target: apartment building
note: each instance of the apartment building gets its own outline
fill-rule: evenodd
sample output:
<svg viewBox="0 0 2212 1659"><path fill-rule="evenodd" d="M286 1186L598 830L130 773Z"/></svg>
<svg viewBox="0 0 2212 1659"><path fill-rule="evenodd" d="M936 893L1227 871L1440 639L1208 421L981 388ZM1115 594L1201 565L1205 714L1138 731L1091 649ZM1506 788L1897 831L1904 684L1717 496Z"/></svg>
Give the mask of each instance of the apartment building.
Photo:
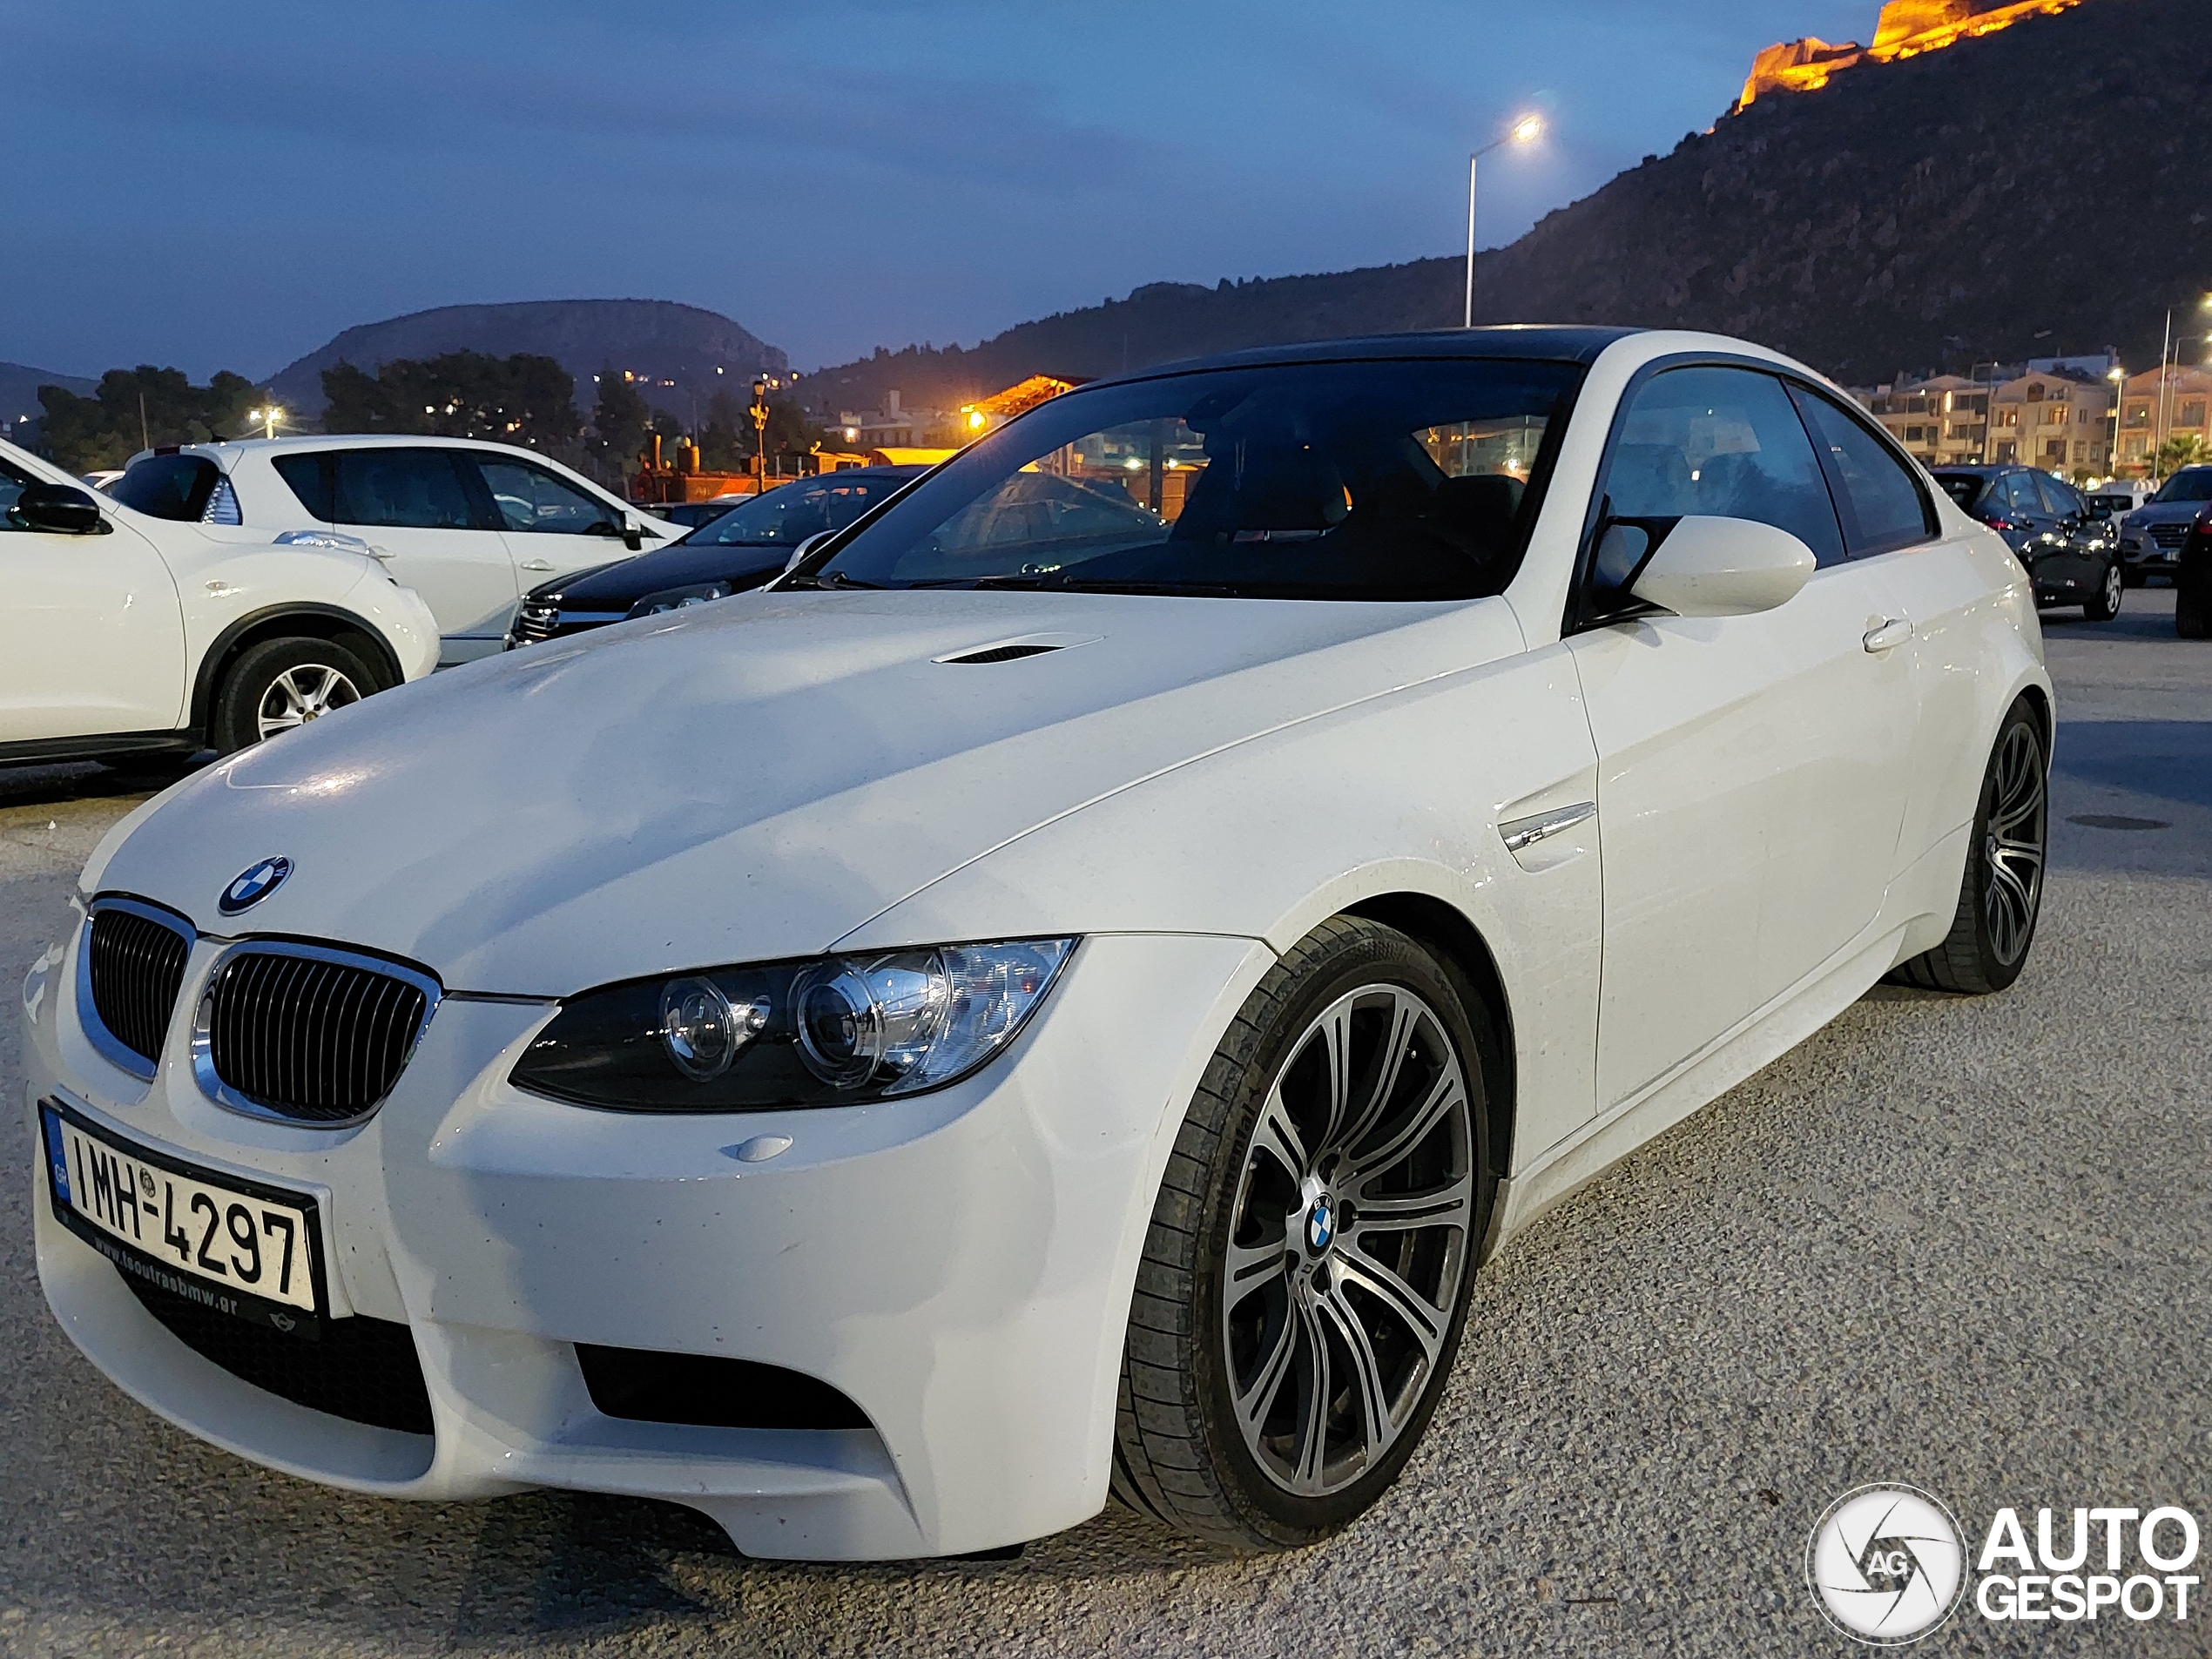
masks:
<svg viewBox="0 0 2212 1659"><path fill-rule="evenodd" d="M1928 466L2019 462L2072 477L2106 477L2111 470L2113 388L2083 371L2013 370L1993 381L1945 375L1852 390L1854 395L1905 448Z"/></svg>
<svg viewBox="0 0 2212 1659"><path fill-rule="evenodd" d="M2208 426L2208 415L2212 415L2212 372L2195 366L2168 366L2162 379L2160 371L2151 370L2128 378L2121 392L2118 469L2122 475L2141 476L2152 471L2153 456L2166 441L2193 436L2212 447L2212 426Z"/></svg>
<svg viewBox="0 0 2212 1659"><path fill-rule="evenodd" d="M1854 395L1905 448L1928 466L1979 463L1984 457L1990 386L1959 376L1945 375L1852 390Z"/></svg>
<svg viewBox="0 0 2212 1659"><path fill-rule="evenodd" d="M2105 477L2111 475L2114 388L2109 381L2033 371L1998 385L1993 395L1988 459L1994 463L2018 462L2072 478Z"/></svg>

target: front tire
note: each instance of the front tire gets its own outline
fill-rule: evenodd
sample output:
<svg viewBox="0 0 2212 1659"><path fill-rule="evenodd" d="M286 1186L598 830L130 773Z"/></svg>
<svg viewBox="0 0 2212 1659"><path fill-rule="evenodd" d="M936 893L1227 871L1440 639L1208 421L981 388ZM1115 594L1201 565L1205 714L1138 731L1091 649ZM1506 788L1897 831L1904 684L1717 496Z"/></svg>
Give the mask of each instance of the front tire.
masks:
<svg viewBox="0 0 2212 1659"><path fill-rule="evenodd" d="M2108 563L2105 570L2095 596L2083 604L2085 615L2089 621L2101 622L2112 620L2119 615L2124 600L2125 583L2121 568L2116 563Z"/></svg>
<svg viewBox="0 0 2212 1659"><path fill-rule="evenodd" d="M2181 638L2202 640L2212 631L2212 571L2184 574L2176 580L2175 622L2176 635Z"/></svg>
<svg viewBox="0 0 2212 1659"><path fill-rule="evenodd" d="M2007 711L1981 787L1958 906L1951 929L1943 943L1895 969L1892 977L1920 988L1973 995L2005 990L2016 981L2027 961L2039 916L2048 840L2048 755L2040 723L2024 698Z"/></svg>
<svg viewBox="0 0 2212 1659"><path fill-rule="evenodd" d="M285 637L261 642L246 650L228 669L216 694L209 732L211 745L220 754L228 754L335 711L381 689L370 670L354 651L329 642L311 637Z"/></svg>
<svg viewBox="0 0 2212 1659"><path fill-rule="evenodd" d="M1113 1484L1123 1502L1177 1528L1244 1551L1295 1548L1316 1542L1357 1518L1392 1484L1428 1425L1455 1354L1493 1195L1483 1057L1491 1016L1456 973L1406 935L1364 918L1334 917L1291 951L1255 988L1207 1069L1178 1136L1148 1233L1124 1350Z"/></svg>

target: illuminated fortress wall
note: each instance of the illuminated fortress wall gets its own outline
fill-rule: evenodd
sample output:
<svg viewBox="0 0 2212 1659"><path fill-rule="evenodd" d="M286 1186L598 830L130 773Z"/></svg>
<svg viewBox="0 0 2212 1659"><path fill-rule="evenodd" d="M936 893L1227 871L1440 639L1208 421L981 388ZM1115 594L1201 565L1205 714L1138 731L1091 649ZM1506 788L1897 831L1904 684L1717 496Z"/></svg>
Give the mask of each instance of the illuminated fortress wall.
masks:
<svg viewBox="0 0 2212 1659"><path fill-rule="evenodd" d="M1737 108L1741 109L1770 92L1817 91L1833 76L1865 62L1887 62L1948 47L1960 39L1994 32L2031 16L2059 13L2082 0L1890 0L1882 7L1871 47L1854 43L1834 44L1812 37L1776 44L1758 53Z"/></svg>

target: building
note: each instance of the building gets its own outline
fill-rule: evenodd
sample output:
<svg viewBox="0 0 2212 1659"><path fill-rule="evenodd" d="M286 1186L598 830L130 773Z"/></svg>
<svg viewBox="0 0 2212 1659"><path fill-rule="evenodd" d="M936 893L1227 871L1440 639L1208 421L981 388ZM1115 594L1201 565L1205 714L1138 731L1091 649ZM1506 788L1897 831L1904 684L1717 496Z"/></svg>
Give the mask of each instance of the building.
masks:
<svg viewBox="0 0 2212 1659"><path fill-rule="evenodd" d="M1891 0L1881 8L1872 45L1832 44L1811 37L1768 47L1758 53L1736 109L1742 110L1761 96L1779 91L1813 91L1824 87L1833 76L1867 62L1885 63L1946 48L1962 39L1994 32L2030 17L2061 12L2081 0Z"/></svg>
<svg viewBox="0 0 2212 1659"><path fill-rule="evenodd" d="M2075 479L2103 478L2112 474L2113 387L2107 380L2033 372L1998 385L1993 395L1988 460L1994 463L2018 462Z"/></svg>
<svg viewBox="0 0 2212 1659"><path fill-rule="evenodd" d="M2153 369L2128 378L2122 389L2117 473L2125 476L2155 475L2157 453L2175 439L2195 438L2201 444L2212 448L2212 426L2208 426L2208 415L2212 414L2212 372L2195 366L2168 365L2163 373Z"/></svg>
<svg viewBox="0 0 2212 1659"><path fill-rule="evenodd" d="M1853 390L1853 395L1908 451L1928 466L2023 463L2077 479L2107 477L2112 470L2113 388L2109 381L2087 371L2105 359L2067 360L2068 371L2000 369L1997 378L1978 381L1950 374Z"/></svg>

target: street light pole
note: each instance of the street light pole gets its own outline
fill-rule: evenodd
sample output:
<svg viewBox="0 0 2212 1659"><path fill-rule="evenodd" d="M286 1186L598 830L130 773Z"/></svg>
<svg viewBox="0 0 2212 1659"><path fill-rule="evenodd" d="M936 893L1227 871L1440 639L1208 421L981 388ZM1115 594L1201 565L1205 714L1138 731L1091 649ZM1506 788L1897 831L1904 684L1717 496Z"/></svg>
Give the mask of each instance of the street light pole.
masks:
<svg viewBox="0 0 2212 1659"><path fill-rule="evenodd" d="M1506 135L1476 150L1470 154L1467 196L1467 234L1463 328L1474 327L1476 246L1476 210L1479 162L1481 157L1507 144L1527 145L1541 135L1543 129L1542 118L1533 114L1521 117Z"/></svg>
<svg viewBox="0 0 2212 1659"><path fill-rule="evenodd" d="M2161 347L2159 409L2155 426L2150 472L2154 482L2162 482L2163 449L2166 439L2171 378L2168 365L2173 345L2173 313L2170 307L2166 317L2165 338Z"/></svg>
<svg viewBox="0 0 2212 1659"><path fill-rule="evenodd" d="M754 402L748 411L755 425L757 450L755 460L756 496L765 491L765 430L769 414L766 401L767 383L765 376L756 379L753 387Z"/></svg>

